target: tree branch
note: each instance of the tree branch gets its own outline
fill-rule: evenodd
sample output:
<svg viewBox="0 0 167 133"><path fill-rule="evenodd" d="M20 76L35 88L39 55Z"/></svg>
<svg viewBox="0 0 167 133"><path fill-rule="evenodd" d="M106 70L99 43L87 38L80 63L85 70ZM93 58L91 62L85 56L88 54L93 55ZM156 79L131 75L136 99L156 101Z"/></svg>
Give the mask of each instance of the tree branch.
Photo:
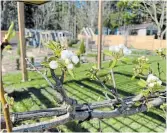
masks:
<svg viewBox="0 0 167 133"><path fill-rule="evenodd" d="M26 125L13 128L13 132L22 132L29 131L27 132L39 131L43 131L45 129L50 129L51 127L61 125L66 123L70 121L79 120L84 120L90 117L90 112L91 114L91 119L96 118L102 119L105 118L112 118L116 117L127 116L143 112L147 111L147 107L144 103L143 105L136 107L127 108L123 110L120 109L122 108L118 108L112 111L93 111L89 112L87 111L76 111L75 114L70 114L68 113L59 117L55 117L57 118L51 120L47 122L43 122L34 124ZM149 102L148 104L151 104L153 106L158 106L165 102L165 99L160 98L158 97Z"/></svg>
<svg viewBox="0 0 167 133"><path fill-rule="evenodd" d="M27 62L28 63L34 68L36 72L37 72L48 82L49 86L51 86L52 88L56 88L55 87L52 82L48 79L46 75L45 75L36 68L28 59L29 58L25 58L25 59Z"/></svg>

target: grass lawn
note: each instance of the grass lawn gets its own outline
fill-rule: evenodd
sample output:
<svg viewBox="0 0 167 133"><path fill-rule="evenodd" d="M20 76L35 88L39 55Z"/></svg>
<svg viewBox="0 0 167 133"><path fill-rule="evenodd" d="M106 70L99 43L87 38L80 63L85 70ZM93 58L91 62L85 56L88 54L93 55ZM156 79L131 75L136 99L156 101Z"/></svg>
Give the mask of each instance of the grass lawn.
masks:
<svg viewBox="0 0 167 133"><path fill-rule="evenodd" d="M59 106L55 100L55 92L49 87L48 87L47 83L38 73L34 72L29 72L29 77L31 80L22 84L21 79L21 73L8 74L4 75L3 79L5 88L8 89L13 89L15 90L14 94L15 102L13 109L10 111L17 112L35 110L54 107ZM102 130L104 132L164 132L166 124L165 123L165 119L163 118L164 114L161 110L157 108L153 108L148 112L140 113L132 116L113 118L105 119L101 120ZM69 96L77 99L80 103L88 102L97 101L97 99L103 100L104 98L103 93L103 89L96 81L92 81L87 78L86 74L86 70L88 70L93 63L83 64L82 67L76 69L77 79L73 80L70 76L66 76L66 79L64 85ZM122 97L133 95L138 93L141 89L136 82L140 79L131 80L132 74L132 65L130 64L127 65L121 64L115 68L115 74L116 84L119 92ZM99 121L96 119L78 125L77 122L70 122L65 125L58 126L62 131L69 132L97 132L99 127L98 125ZM151 61L151 65L154 70L156 74L158 74L157 67L157 62L161 62L160 63L164 72L161 76L161 79L165 81L166 75L165 76L166 70L166 65L165 61L156 56L148 57ZM102 65L103 68L100 74L102 78L109 70L108 67L108 62L104 62ZM27 121L23 123L30 123L33 121ZM107 85L112 86L112 83Z"/></svg>

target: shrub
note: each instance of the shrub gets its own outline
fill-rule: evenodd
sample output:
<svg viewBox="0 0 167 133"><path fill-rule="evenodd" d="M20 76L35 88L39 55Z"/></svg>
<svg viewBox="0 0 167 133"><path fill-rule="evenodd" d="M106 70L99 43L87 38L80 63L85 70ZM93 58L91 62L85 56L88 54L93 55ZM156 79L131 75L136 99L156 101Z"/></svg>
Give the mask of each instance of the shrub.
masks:
<svg viewBox="0 0 167 133"><path fill-rule="evenodd" d="M79 52L80 50L80 54L84 54L86 52L85 47L84 40L82 40L80 45Z"/></svg>
<svg viewBox="0 0 167 133"><path fill-rule="evenodd" d="M78 42L78 40L76 39L71 39L73 40L68 40L68 46L71 47L72 47L73 44L77 44Z"/></svg>
<svg viewBox="0 0 167 133"><path fill-rule="evenodd" d="M31 62L34 66L34 57L30 57Z"/></svg>

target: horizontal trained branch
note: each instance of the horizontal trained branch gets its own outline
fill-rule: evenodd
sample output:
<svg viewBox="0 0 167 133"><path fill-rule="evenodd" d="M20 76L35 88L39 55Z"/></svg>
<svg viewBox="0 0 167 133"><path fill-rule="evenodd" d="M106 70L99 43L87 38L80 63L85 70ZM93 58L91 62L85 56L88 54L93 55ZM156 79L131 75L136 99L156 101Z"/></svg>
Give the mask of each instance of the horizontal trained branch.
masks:
<svg viewBox="0 0 167 133"><path fill-rule="evenodd" d="M57 117L49 121L45 122L38 123L26 125L21 126L13 128L13 132L32 132L36 131L37 132L44 131L44 129L49 129L56 126L64 124L71 121L78 120L85 120L89 117L91 112L91 118L89 119L97 118L101 119L106 118L112 118L116 117L127 116L139 113L146 111L147 111L147 107L144 103L143 105L136 107L127 108L124 110L120 110L122 109L118 108L112 111L100 111L94 110L90 112L88 111L81 111L77 112L77 111L73 114L68 113L64 115ZM165 99L160 98L156 98L154 99L147 104L151 104L153 106L158 106L165 102Z"/></svg>
<svg viewBox="0 0 167 133"><path fill-rule="evenodd" d="M11 115L12 123L17 122L25 120L36 119L45 117L58 116L63 115L67 113L67 107L63 106L64 107L59 107L47 109L37 110L33 111L23 112L12 113ZM99 108L109 107L113 107L115 105L122 104L115 99L107 100L96 102L85 104L81 104L76 106L75 111L85 111L88 109L88 105L89 106L91 110ZM123 102L127 105L129 106L138 101L142 101L146 99L142 98L140 97L142 96L138 95L136 96L130 96L123 99ZM148 100L151 99L156 98L158 95L151 95ZM165 91L163 92L158 92L160 93L159 95L161 96L165 96ZM1 122L4 122L4 118L5 117L1 116Z"/></svg>

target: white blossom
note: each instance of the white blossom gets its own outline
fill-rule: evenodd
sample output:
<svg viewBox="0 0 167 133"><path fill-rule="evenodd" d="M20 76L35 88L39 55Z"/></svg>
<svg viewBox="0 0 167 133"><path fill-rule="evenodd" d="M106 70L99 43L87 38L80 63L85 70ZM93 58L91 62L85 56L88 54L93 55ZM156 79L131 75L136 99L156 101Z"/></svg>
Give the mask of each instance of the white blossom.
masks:
<svg viewBox="0 0 167 133"><path fill-rule="evenodd" d="M157 80L157 85L161 86L162 82L160 79L158 82Z"/></svg>
<svg viewBox="0 0 167 133"><path fill-rule="evenodd" d="M58 68L58 64L56 60L55 62L54 60L50 62L49 65L51 69L55 69Z"/></svg>
<svg viewBox="0 0 167 133"><path fill-rule="evenodd" d="M127 48L124 44L121 44L117 46L111 46L109 47L109 51L115 52L118 53L122 48L124 55L129 55L133 52Z"/></svg>
<svg viewBox="0 0 167 133"><path fill-rule="evenodd" d="M124 55L129 55L133 52L130 50L126 47L124 47L123 51Z"/></svg>
<svg viewBox="0 0 167 133"><path fill-rule="evenodd" d="M73 57L71 58L73 63L76 64L80 61L79 60L78 56L74 55L75 56L71 56Z"/></svg>
<svg viewBox="0 0 167 133"><path fill-rule="evenodd" d="M153 88L155 84L156 83L150 83L149 82L148 87Z"/></svg>
<svg viewBox="0 0 167 133"><path fill-rule="evenodd" d="M158 81L159 79L155 76L153 74L149 74L147 80L148 83L154 81Z"/></svg>
<svg viewBox="0 0 167 133"><path fill-rule="evenodd" d="M74 66L72 65L74 64L68 64L67 67L69 70L72 70Z"/></svg>
<svg viewBox="0 0 167 133"><path fill-rule="evenodd" d="M146 82L147 82L148 86L148 87L152 88L156 85L161 86L162 82L160 79L152 74L149 74Z"/></svg>
<svg viewBox="0 0 167 133"><path fill-rule="evenodd" d="M75 54L71 51L67 50L63 50L62 52L61 50L61 59L66 60L64 59L69 59Z"/></svg>

